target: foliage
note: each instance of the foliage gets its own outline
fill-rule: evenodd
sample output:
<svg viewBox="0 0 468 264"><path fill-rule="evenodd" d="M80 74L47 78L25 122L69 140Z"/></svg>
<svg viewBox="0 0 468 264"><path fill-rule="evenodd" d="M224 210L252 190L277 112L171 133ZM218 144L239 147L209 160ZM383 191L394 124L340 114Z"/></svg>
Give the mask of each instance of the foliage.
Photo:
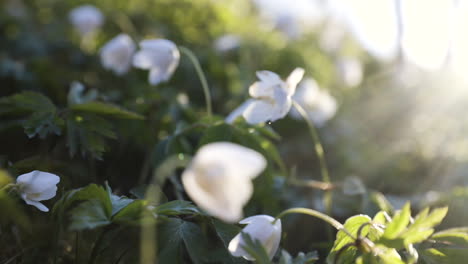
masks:
<svg viewBox="0 0 468 264"><path fill-rule="evenodd" d="M454 227L465 224L467 191L461 187L435 201L424 202L426 189L412 189L418 182L430 177L423 166L432 163L419 153L397 158L382 154L381 143L387 140L366 135L361 113L348 105L365 103L370 95L387 87L373 87L372 83L350 90L342 86L335 64L336 58L350 52L368 66L365 71L378 71L377 63L355 47L353 40L345 40L341 51L331 54L320 47L320 31L309 33L298 39L290 39L278 30L268 30L251 0L236 1L234 9L229 1L189 0L131 1L124 0L64 1L54 0L36 1L6 0L0 9L0 211L0 263L140 263L147 248L159 263L249 263L231 255L228 248L230 240L241 231L241 225L225 223L212 217L190 201L180 180L181 171L200 147L213 142L224 141L236 143L261 153L267 159L267 168L254 182L254 194L244 210L244 215L265 214L276 215L286 208L305 204L344 221L344 227L333 237L323 223L291 217L283 220L283 240L275 257L271 261L260 242L244 234L246 249L260 263L302 264L311 263L463 263L468 256L468 229ZM223 118L245 100L248 88L256 79L254 71L268 69L284 76L296 67L304 67L306 73L338 98L343 122L334 121L319 130L333 182L322 182L319 161L304 122L285 119L274 123L250 125L240 118L230 125ZM148 84L147 71L132 69L125 75L119 77L101 66L98 52L106 42L124 31L135 41L151 38L167 38L194 51L207 78L212 98L214 115L207 114L201 85L191 61L183 55L178 68L170 80L155 87ZM61 179L56 198L46 202L52 210L49 214L44 214L25 204L13 187L16 176L36 169L56 173ZM106 21L100 30L83 39L68 21L67 14L74 7L87 3L96 5L105 15ZM225 33L241 36L242 45L225 53L213 49L213 42ZM390 201L395 193L411 201L397 211ZM362 176L356 185L345 185L347 177L354 173ZM324 196L332 197L332 208L323 207ZM144 243L145 232L155 239L150 243ZM447 203L452 209L448 213L448 221L442 222L447 213ZM16 13L8 6L17 4ZM446 230L436 230L440 223ZM385 162L384 168L374 166Z"/></svg>

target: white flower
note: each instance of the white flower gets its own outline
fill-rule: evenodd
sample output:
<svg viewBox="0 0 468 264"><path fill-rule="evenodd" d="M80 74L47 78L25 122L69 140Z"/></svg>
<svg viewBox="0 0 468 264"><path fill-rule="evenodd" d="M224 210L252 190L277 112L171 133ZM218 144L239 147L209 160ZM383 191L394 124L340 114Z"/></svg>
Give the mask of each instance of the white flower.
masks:
<svg viewBox="0 0 468 264"><path fill-rule="evenodd" d="M103 46L100 52L101 62L104 68L109 69L113 71L118 75L122 75L128 71L131 65L133 55L135 51L135 45L131 38L126 34L120 34L108 42Z"/></svg>
<svg viewBox="0 0 468 264"><path fill-rule="evenodd" d="M308 117L315 125L319 126L323 126L325 122L332 118L335 114L337 110L337 104L335 98L331 96L328 92L319 88L314 79L308 78L299 85L297 91L293 97L293 98L298 104L302 106L307 113ZM297 110L293 109L291 112L291 116L297 119L301 119L301 116Z"/></svg>
<svg viewBox="0 0 468 264"><path fill-rule="evenodd" d="M243 212L243 207L249 200L253 192L253 186L251 180L258 176L266 167L266 160L260 153L245 147L235 144L227 142L216 142L205 145L199 149L188 168L182 173L182 182L187 193L190 197L198 206L212 215L226 222L235 222L242 218Z"/></svg>
<svg viewBox="0 0 468 264"><path fill-rule="evenodd" d="M176 45L171 41L164 39L154 39L150 40L145 40L140 42L140 50L135 55L133 59L133 65L138 68L150 70L149 79L150 84L155 85L161 82L166 81L170 78L179 64L180 56L179 50L178 50Z"/></svg>
<svg viewBox="0 0 468 264"><path fill-rule="evenodd" d="M94 6L90 5L83 5L73 9L69 14L69 18L71 22L83 36L93 32L102 25L104 21L104 17L99 9Z"/></svg>
<svg viewBox="0 0 468 264"><path fill-rule="evenodd" d="M252 261L256 260L246 252L243 248L246 245L242 237L242 233L246 233L249 234L253 241L258 240L265 249L269 256L271 260L275 254L278 248L280 242L282 229L281 226L281 221L279 218L273 225L274 218L270 216L266 215L257 215L246 218L239 222L241 224L247 224L247 226L237 235L233 238L229 244L228 248L232 255L238 257L243 257L248 260Z"/></svg>
<svg viewBox="0 0 468 264"><path fill-rule="evenodd" d="M56 195L57 187L56 185L59 183L60 179L57 175L45 172L35 170L29 173L18 176L16 183L19 187L19 191L22 198L27 204L32 205L44 212L48 212L50 210L39 201L48 200L52 198Z"/></svg>
<svg viewBox="0 0 468 264"><path fill-rule="evenodd" d="M269 71L261 71L257 72L257 77L261 80L249 86L249 94L254 98L248 100L230 114L226 119L226 123L232 123L238 116L242 115L249 124L256 124L268 121L272 122L282 118L288 113L292 105L292 100L291 98L295 91L297 85L301 80L304 74L304 69L300 68L296 68L289 76L286 81L281 80L277 74Z"/></svg>
<svg viewBox="0 0 468 264"><path fill-rule="evenodd" d="M363 76L363 69L362 65L359 60L350 58L346 58L341 60L337 63L338 71L343 82L343 83L349 87L354 87L360 84L362 80Z"/></svg>
<svg viewBox="0 0 468 264"><path fill-rule="evenodd" d="M221 53L223 53L228 52L237 48L240 46L241 39L239 36L232 34L226 34L219 37L215 40L214 45L215 50Z"/></svg>

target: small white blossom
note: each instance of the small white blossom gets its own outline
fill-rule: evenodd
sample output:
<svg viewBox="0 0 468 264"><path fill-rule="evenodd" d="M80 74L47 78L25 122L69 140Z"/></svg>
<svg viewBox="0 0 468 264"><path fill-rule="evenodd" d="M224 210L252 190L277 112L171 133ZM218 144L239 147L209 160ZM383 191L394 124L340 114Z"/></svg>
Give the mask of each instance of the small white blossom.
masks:
<svg viewBox="0 0 468 264"><path fill-rule="evenodd" d="M314 124L318 126L322 126L330 119L336 114L337 108L337 103L334 97L333 97L325 90L321 90L317 84L315 80L308 78L299 85L297 91L293 97L293 98L298 104L302 106L307 113L308 117ZM291 112L291 116L297 119L301 119L301 116L297 110L293 109Z"/></svg>
<svg viewBox="0 0 468 264"><path fill-rule="evenodd" d="M135 51L135 45L132 39L126 34L120 34L108 42L103 46L100 52L101 62L104 68L114 71L117 75L121 75L127 72L131 65L133 55Z"/></svg>
<svg viewBox="0 0 468 264"><path fill-rule="evenodd" d="M57 175L45 172L35 170L29 173L23 174L18 177L16 182L19 188L19 191L22 198L27 204L32 205L44 212L48 212L50 210L39 201L48 200L52 198L56 195L57 185L60 181L60 179Z"/></svg>
<svg viewBox="0 0 468 264"><path fill-rule="evenodd" d="M216 142L205 145L199 149L188 168L182 173L182 182L187 193L190 197L198 206L212 215L226 222L235 222L242 218L243 212L243 207L249 200L253 192L253 186L251 181L261 173L266 168L266 160L260 153L245 147L235 144L227 142Z"/></svg>
<svg viewBox="0 0 468 264"><path fill-rule="evenodd" d="M239 47L240 45L241 40L239 36L231 34L226 34L221 36L215 40L214 45L215 50L221 53L229 52L230 51L235 49Z"/></svg>
<svg viewBox="0 0 468 264"><path fill-rule="evenodd" d="M343 82L345 84L349 87L354 87L360 84L362 80L363 76L363 68L361 62L356 59L347 58L340 60L337 65L338 71Z"/></svg>
<svg viewBox="0 0 468 264"><path fill-rule="evenodd" d="M94 6L90 5L83 5L73 9L69 14L69 18L71 22L75 27L82 35L86 35L93 32L97 29L102 25L104 21L104 17L100 10Z"/></svg>
<svg viewBox="0 0 468 264"><path fill-rule="evenodd" d="M292 105L292 95L294 94L297 85L301 80L304 74L304 69L300 68L296 68L289 76L286 81L281 80L277 74L269 71L261 71L257 72L257 77L261 80L256 82L249 87L249 95L254 98L248 100L230 114L226 119L226 123L232 123L238 116L242 115L249 124L256 124L268 121L272 122L282 118L288 113Z"/></svg>
<svg viewBox="0 0 468 264"><path fill-rule="evenodd" d="M145 40L140 42L140 50L135 55L133 59L133 66L141 69L150 70L149 79L150 84L155 85L168 80L172 75L179 64L180 56L179 50L178 50L176 45L171 41L164 39L153 39L151 40Z"/></svg>
<svg viewBox="0 0 468 264"><path fill-rule="evenodd" d="M243 257L248 260L252 261L256 260L246 252L243 248L246 244L242 237L242 233L246 233L249 234L253 241L258 240L262 245L268 254L271 261L274 256L278 248L281 238L282 227L281 226L281 221L279 218L273 225L274 218L270 216L266 215L257 215L246 218L239 222L241 224L247 224L247 226L237 235L233 238L229 244L228 248L232 255L238 257Z"/></svg>

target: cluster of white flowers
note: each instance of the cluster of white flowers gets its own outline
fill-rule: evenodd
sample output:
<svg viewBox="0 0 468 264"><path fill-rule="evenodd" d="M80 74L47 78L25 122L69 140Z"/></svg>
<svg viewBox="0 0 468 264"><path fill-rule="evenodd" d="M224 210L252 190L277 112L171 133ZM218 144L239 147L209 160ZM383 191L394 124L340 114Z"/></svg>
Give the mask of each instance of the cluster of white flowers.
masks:
<svg viewBox="0 0 468 264"><path fill-rule="evenodd" d="M114 72L115 74L120 75L127 73L131 66L142 69L149 70L149 83L153 85L169 80L179 63L180 55L176 45L172 41L164 39L154 39L144 40L139 43L140 50L135 53L136 48L134 42L129 35L122 33L110 40L101 48L100 52L101 62L103 67ZM69 15L70 21L80 33L84 36L96 31L103 23L104 17L99 9L90 5L83 5L72 10Z"/></svg>
<svg viewBox="0 0 468 264"><path fill-rule="evenodd" d="M259 153L251 149L230 142L215 142L201 147L194 157L191 163L182 174L182 182L188 195L200 208L223 221L230 223L237 222L248 225L241 231L262 243L271 260L277 250L281 237L281 221L267 215L257 215L243 219L243 208L253 194L252 180L261 174L267 164L266 159ZM226 122L231 123L241 116L250 124L256 124L268 121L272 122L285 117L290 111L294 100L304 107L313 121L318 125L322 124L336 113L336 102L328 93L319 90L315 82L310 79L303 82L296 93L296 88L303 78L304 69L297 68L283 81L277 74L270 71L257 71L258 80L249 87L250 98L227 117ZM127 73L131 66L149 71L149 81L153 86L170 79L179 63L180 55L178 48L173 42L165 39L152 39L144 40L139 43L139 52L130 36L122 33L112 39L101 48L100 55L103 67L119 75ZM22 196L26 203L33 205L43 211L49 210L38 201L49 199L55 195L59 178L52 174L35 171L18 177L18 184L21 184ZM104 19L100 11L92 6L81 6L70 12L70 20L82 35L98 30ZM241 256L249 260L255 260L244 249L246 244L242 234L238 234L230 243L228 249L235 256ZM216 49L220 52L225 52L239 47L240 37L233 35L225 35L215 42ZM294 111L290 114L294 117L298 114Z"/></svg>
<svg viewBox="0 0 468 264"><path fill-rule="evenodd" d="M243 207L249 200L253 192L252 180L260 174L266 167L266 160L260 153L245 147L230 142L216 142L205 145L199 149L188 168L182 173L182 182L187 193L194 202L201 208L220 219L230 223L239 221L243 214ZM273 217L265 215L257 215L241 220L239 224L248 224L241 232L249 234L255 240L259 240L267 251L271 259L278 248L281 236L281 222L278 218L275 222ZM240 233L229 243L229 251L235 256L242 256L249 260L254 260L244 249L246 244Z"/></svg>

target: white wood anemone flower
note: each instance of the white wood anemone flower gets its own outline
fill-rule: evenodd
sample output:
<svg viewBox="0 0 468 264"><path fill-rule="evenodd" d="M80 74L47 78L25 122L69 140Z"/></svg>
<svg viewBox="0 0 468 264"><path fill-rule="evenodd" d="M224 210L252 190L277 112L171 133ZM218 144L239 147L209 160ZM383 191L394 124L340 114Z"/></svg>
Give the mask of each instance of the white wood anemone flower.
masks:
<svg viewBox="0 0 468 264"><path fill-rule="evenodd" d="M176 45L172 41L164 39L153 39L149 40L144 40L139 43L141 49L133 56L133 66L141 69L150 70L149 81L151 85L156 85L162 82L169 80L179 63L180 57L180 53Z"/></svg>
<svg viewBox="0 0 468 264"><path fill-rule="evenodd" d="M292 104L292 97L295 92L297 84L300 82L304 74L304 69L300 68L296 68L288 77L284 82L277 74L270 71L258 71L256 74L260 81L256 82L249 87L249 94L253 98L249 99L236 109L230 114L228 116L225 121L228 123L232 123L238 117L242 115L249 124L258 124L268 121L273 122L286 116L291 108Z"/></svg>
<svg viewBox="0 0 468 264"><path fill-rule="evenodd" d="M45 172L35 170L31 172L18 176L16 182L20 194L23 200L28 204L34 206L38 209L44 212L48 212L50 210L45 206L40 201L52 199L56 194L57 189L57 185L60 181L60 179L57 175Z"/></svg>
<svg viewBox="0 0 468 264"><path fill-rule="evenodd" d="M92 5L83 5L78 7L77 7L70 11L69 15L69 19L76 29L80 32L82 36L89 34L95 31L103 24L104 20L104 16L99 9Z"/></svg>
<svg viewBox="0 0 468 264"><path fill-rule="evenodd" d="M302 106L307 113L308 119L312 121L316 126L321 127L336 114L337 110L337 103L334 97L333 97L325 90L320 89L318 85L314 79L308 78L299 84L297 91L292 98L300 105ZM294 108L290 113L291 116L296 119L302 119L300 113Z"/></svg>
<svg viewBox="0 0 468 264"><path fill-rule="evenodd" d="M108 42L101 48L100 53L101 62L104 68L111 70L116 74L121 75L125 74L129 69L131 65L134 52L136 48L134 43L132 39L126 34L120 34Z"/></svg>
<svg viewBox="0 0 468 264"><path fill-rule="evenodd" d="M282 227L281 226L281 220L279 219L273 224L274 218L268 215L255 215L242 220L238 223L243 224L247 224L240 233L235 236L230 242L228 248L232 255L238 257L242 257L250 261L256 260L243 249L246 245L241 233L245 233L249 234L253 241L258 240L262 245L268 254L270 260L273 258L278 248L281 238Z"/></svg>
<svg viewBox="0 0 468 264"><path fill-rule="evenodd" d="M194 202L201 208L210 214L226 222L233 223L239 221L243 216L243 207L249 200L253 192L253 185L251 181L259 175L265 168L267 163L265 158L259 153L250 149L233 143L225 142L215 142L203 146L198 150L191 163L182 175L182 182L187 193Z"/></svg>

